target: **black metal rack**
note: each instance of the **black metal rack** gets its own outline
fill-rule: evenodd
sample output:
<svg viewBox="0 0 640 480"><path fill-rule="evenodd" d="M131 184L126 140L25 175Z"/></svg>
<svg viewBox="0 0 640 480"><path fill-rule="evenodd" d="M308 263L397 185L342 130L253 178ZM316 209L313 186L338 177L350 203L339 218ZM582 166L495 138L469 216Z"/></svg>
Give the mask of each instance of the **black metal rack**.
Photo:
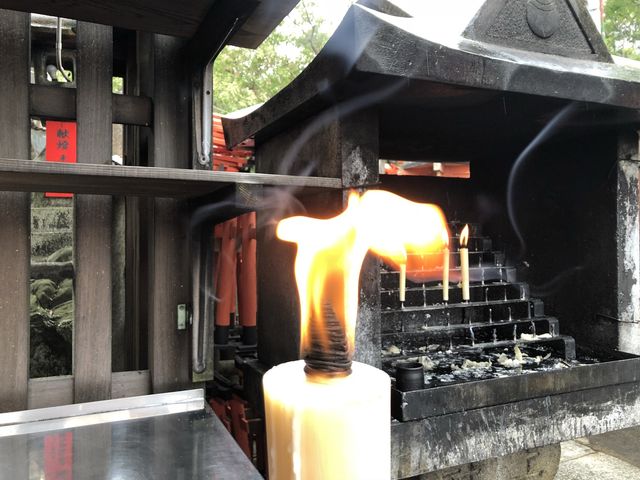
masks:
<svg viewBox="0 0 640 480"><path fill-rule="evenodd" d="M469 256L476 259L475 274L471 274L470 302L461 302L461 290L455 281L450 289L450 303L442 302L442 284L436 282L414 283L408 280L404 307L398 300L398 274L389 268L383 266L381 298L381 327L382 367L394 378L397 374L397 366L407 362L417 362L424 365L425 381L421 388L404 391L394 386L392 390L392 414L398 421L411 421L483 407L561 393L637 381L640 357L619 352L595 351L577 347L573 337L560 334L561 321L545 313L543 301L530 297L529 284L517 281L516 269L506 265L504 252L495 251L490 238L482 236L478 226L473 226ZM459 251L455 246L451 254L454 274L459 268ZM593 372L584 366L597 367Z"/></svg>

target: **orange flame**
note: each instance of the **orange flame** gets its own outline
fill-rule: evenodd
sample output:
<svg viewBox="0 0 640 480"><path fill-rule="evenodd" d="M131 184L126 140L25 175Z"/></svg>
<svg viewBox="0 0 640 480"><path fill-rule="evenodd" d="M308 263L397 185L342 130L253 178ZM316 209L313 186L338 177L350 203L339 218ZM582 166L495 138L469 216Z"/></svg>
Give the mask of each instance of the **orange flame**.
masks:
<svg viewBox="0 0 640 480"><path fill-rule="evenodd" d="M463 229L460 234L460 247L464 248L467 247L468 243L469 233L469 227L467 223Z"/></svg>
<svg viewBox="0 0 640 480"><path fill-rule="evenodd" d="M442 241L442 247L444 248L448 248L449 246L449 233L447 229L443 229L441 233Z"/></svg>
<svg viewBox="0 0 640 480"><path fill-rule="evenodd" d="M279 239L297 244L297 254L295 264L295 273L300 302L301 320L301 349L303 354L309 347L308 326L314 320L324 321L324 304L329 303L345 330L350 354L354 354L355 330L358 307L360 269L367 253L371 251L396 267L404 264L407 268L407 279L424 281L429 278L437 278L436 268L442 265L442 251L445 239L449 236L444 215L440 208L434 205L412 202L390 192L373 190L360 195L354 192L350 194L347 208L340 214L330 219L319 219L300 216L284 219L278 225L276 233Z"/></svg>

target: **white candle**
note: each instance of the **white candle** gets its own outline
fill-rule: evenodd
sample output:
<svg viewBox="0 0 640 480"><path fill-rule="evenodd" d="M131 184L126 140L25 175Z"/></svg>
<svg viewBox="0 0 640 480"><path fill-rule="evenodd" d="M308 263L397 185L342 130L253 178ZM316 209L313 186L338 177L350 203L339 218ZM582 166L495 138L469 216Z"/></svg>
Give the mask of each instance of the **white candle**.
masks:
<svg viewBox="0 0 640 480"><path fill-rule="evenodd" d="M465 226L460 235L460 259L462 283L462 301L469 301L470 297L469 284L469 257L467 245L468 239L468 225Z"/></svg>
<svg viewBox="0 0 640 480"><path fill-rule="evenodd" d="M406 298L406 264L401 264L399 274L399 301L403 304Z"/></svg>
<svg viewBox="0 0 640 480"><path fill-rule="evenodd" d="M450 264L449 266L450 256L450 251L447 244L443 250L443 278L442 282L443 290L442 294L444 303L449 301L449 272Z"/></svg>
<svg viewBox="0 0 640 480"><path fill-rule="evenodd" d="M379 480L390 478L390 379L386 373L369 365L353 362L351 374L343 377L310 376L304 373L305 362L301 360L282 364L271 369L263 377L268 455L269 478L280 480L324 480L328 479Z"/></svg>

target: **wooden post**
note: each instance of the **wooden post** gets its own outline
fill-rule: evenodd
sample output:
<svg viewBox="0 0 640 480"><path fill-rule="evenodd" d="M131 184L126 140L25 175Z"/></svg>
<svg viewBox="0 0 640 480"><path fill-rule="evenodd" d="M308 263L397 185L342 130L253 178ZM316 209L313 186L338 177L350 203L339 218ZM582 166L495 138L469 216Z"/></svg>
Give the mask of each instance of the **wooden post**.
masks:
<svg viewBox="0 0 640 480"><path fill-rule="evenodd" d="M296 173L301 171L316 172L317 176L340 178L345 187L362 188L378 181L378 118L375 111L365 111L329 121L317 130L291 159L291 163L283 169L282 161L291 146L309 128L315 129L313 121L287 130L259 145L256 151L256 170L261 173ZM274 218L266 218L271 212L258 212L257 251L258 299L258 352L260 360L269 366L298 359L300 346L299 306L293 268L296 247L276 239ZM380 326L379 263L375 258L369 257L364 260L361 272L360 304L357 324L355 360L380 367ZM340 191L326 193L303 199L308 215L320 215L337 214L342 210L348 197ZM282 341L283 331L287 336L287 342ZM278 215L285 214L285 204Z"/></svg>
<svg viewBox="0 0 640 480"><path fill-rule="evenodd" d="M337 131L338 156L332 168L331 163L325 164L330 170L328 176L342 178L343 187L364 191L369 186L377 183L379 175L379 133L378 116L376 110L364 110L338 120ZM381 364L380 347L381 343L380 284L380 264L378 259L370 255L364 261L361 269L358 316L356 327L356 345L354 360L380 368ZM343 204L345 206L349 192L345 191L343 195Z"/></svg>
<svg viewBox="0 0 640 480"><path fill-rule="evenodd" d="M184 202L166 198L153 200L148 216L148 274L149 278L148 337L148 357L153 393L177 390L190 385L190 347L188 330L177 330L177 305L190 302L189 286L188 217ZM161 35L153 35L150 40L150 48L142 52L146 57L140 58L141 66L141 93L152 97L154 101L154 129L148 140L148 166L182 168L188 168L191 160L189 153L190 138L189 129L189 81L182 64L183 40Z"/></svg>
<svg viewBox="0 0 640 480"><path fill-rule="evenodd" d="M141 253L140 208L145 201L133 196L125 198L126 231L125 246L125 340L126 344L125 351L127 368L131 370L146 368L146 349L142 348L142 332L146 330L146 325L142 324L141 306L144 300L143 293L146 289L141 288ZM125 78L125 94L132 95L139 95L139 84L137 47L138 43L136 33L132 33L127 39L127 60ZM124 131L124 159L126 165L140 165L140 127L132 125L126 125Z"/></svg>
<svg viewBox="0 0 640 480"><path fill-rule="evenodd" d="M111 247L112 201L111 196L75 195L75 226L74 259L76 272L75 289L74 354L74 402L85 402L111 398L111 334L112 330L111 283ZM78 21L77 32L77 149L78 163L111 164L112 127L112 28Z"/></svg>
<svg viewBox="0 0 640 480"><path fill-rule="evenodd" d="M189 330L177 331L177 304L189 302L189 260L186 227L186 214L183 210L183 202L164 198L158 199L140 200L140 245L147 248L141 248L140 290L147 305L140 303L140 317L147 320L147 354L152 393L180 390L188 386L190 381ZM181 64L182 40L166 36L138 32L138 64L140 93L152 98L154 103L153 128L140 130L140 164L158 167L188 168L191 161L189 153L189 87ZM162 451L170 451L168 444L159 447L149 461L149 470L155 472L170 472L175 462ZM150 434L157 432L156 425L151 425Z"/></svg>
<svg viewBox="0 0 640 480"><path fill-rule="evenodd" d="M0 276L3 280L0 292L0 324L2 328L0 339L0 412L27 409L29 362L29 329L30 207L29 193L0 192ZM30 156L30 129L28 107L30 36L29 15L0 9L0 48L2 52L2 63L6 69L0 77L0 156L28 160Z"/></svg>

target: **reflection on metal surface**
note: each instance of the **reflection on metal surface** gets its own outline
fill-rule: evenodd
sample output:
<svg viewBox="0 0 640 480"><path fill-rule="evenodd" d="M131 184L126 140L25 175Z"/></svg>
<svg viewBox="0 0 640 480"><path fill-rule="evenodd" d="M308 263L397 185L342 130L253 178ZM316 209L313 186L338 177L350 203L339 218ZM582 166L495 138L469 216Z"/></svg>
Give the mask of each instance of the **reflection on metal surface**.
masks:
<svg viewBox="0 0 640 480"><path fill-rule="evenodd" d="M202 389L187 391L89 403L1 415L2 422L0 440L0 479L33 479L52 478L69 480L91 478L130 479L221 478L227 480L257 480L261 477L205 402ZM60 416L64 411L71 412L67 417ZM9 424L16 419L22 419L21 423Z"/></svg>
<svg viewBox="0 0 640 480"><path fill-rule="evenodd" d="M155 416L194 411L203 409L205 404L203 390L199 389L192 390L101 401L30 410L4 413L0 415L0 437L18 435L91 425L124 420L145 418Z"/></svg>

